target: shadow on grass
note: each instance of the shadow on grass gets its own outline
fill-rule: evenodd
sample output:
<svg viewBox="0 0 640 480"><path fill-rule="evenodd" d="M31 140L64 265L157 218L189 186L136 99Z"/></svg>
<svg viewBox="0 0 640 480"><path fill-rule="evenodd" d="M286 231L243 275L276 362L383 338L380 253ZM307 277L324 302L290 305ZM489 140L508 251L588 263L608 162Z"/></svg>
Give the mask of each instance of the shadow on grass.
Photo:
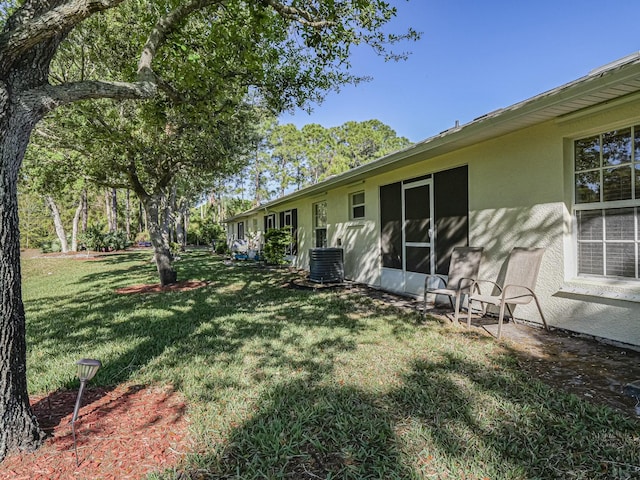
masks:
<svg viewBox="0 0 640 480"><path fill-rule="evenodd" d="M402 461L390 414L380 406L377 397L351 387L335 388L309 385L305 382L295 381L270 390L261 403L259 412L246 423L232 433L229 439L229 446L220 457L199 458L214 478L333 478L350 479L373 478L412 478L411 468Z"/></svg>
<svg viewBox="0 0 640 480"><path fill-rule="evenodd" d="M69 357L68 364L82 357L101 358L103 366L93 383L97 385L109 385L126 381L152 365L165 371L189 364L192 358L206 358L208 363L223 360L237 353L248 343L253 342L268 353L263 366L290 364L291 368L304 368L317 375L329 368L330 360L321 360L330 350L352 348L354 343L335 335L316 346L301 345L298 336L288 333L290 327L339 329L347 336L364 326L346 315L352 309L340 299L277 287L286 282L281 272L240 265L226 266L221 259L196 251L180 264L184 279L203 279L213 281L209 286L190 291L153 293L137 295L117 295L114 284L123 284L134 269L146 269L140 262L140 254L124 254L133 265L113 261L121 268L87 274L76 280L77 292L71 297L61 297L52 293L26 302L28 321L28 343L35 359L30 365L31 373L36 376L52 368L43 359L58 357L63 353ZM54 379L43 380L45 389L78 388L71 369L66 382ZM304 358L286 358L285 352L307 347L309 352ZM179 388L183 379L178 373L165 380ZM269 345L277 339L281 347Z"/></svg>
<svg viewBox="0 0 640 480"><path fill-rule="evenodd" d="M279 288L288 282L286 274L249 265L226 265L218 258L199 253L187 255L179 265L181 279L212 280L212 284L199 290L120 296L113 291L140 269L148 269L135 254L123 263L114 262L112 272L95 271L73 279L77 288L75 295L63 299L50 292L27 303L31 375L54 375L43 383L53 388L78 384L55 371L45 359L52 357L59 367L86 355L102 359L104 366L92 384L111 385L132 380L170 382L208 416L226 415L235 417L220 424L203 422L201 435L222 435L209 441L214 446L197 459L212 478L585 478L633 478L639 474L640 440L636 424L607 410L561 393L525 377L507 351L498 356L492 340L468 331L447 331L447 335L435 334L429 349L418 354L405 353L417 339L416 315L374 312L375 322L387 324L384 330L371 323L372 302L334 292L326 293ZM399 376L381 389L332 381L345 356L361 348L375 352L369 357L357 357L361 361L386 363L380 331L398 338L393 354L403 358L388 371ZM469 352L472 344L483 352L475 355Z"/></svg>
<svg viewBox="0 0 640 480"><path fill-rule="evenodd" d="M213 449L194 460L198 472L183 478L197 478L204 470L212 478L273 478L286 479L337 478L346 479L379 478L391 479L432 478L509 479L554 478L598 479L635 478L640 473L637 425L602 408L554 391L537 382L519 378L508 358L489 368L456 355L446 355L438 360L417 360L406 374L402 385L387 393L374 394L352 386L328 386L309 381L293 381L278 385L263 394L259 402L258 411L229 435L221 449Z"/></svg>
<svg viewBox="0 0 640 480"><path fill-rule="evenodd" d="M400 419L411 418L420 423L438 456L450 460L437 474L463 476L468 472L480 472L488 478L633 478L640 475L640 437L636 423L605 408L554 390L521 372L511 356L506 354L493 364L473 363L457 352L435 360L417 360L405 378L405 384L389 396Z"/></svg>

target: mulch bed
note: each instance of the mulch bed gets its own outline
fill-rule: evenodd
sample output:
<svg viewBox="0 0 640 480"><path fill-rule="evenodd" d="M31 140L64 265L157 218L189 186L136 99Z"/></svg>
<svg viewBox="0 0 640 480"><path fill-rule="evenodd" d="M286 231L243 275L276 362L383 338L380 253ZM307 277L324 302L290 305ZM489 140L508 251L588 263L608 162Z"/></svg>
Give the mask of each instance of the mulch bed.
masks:
<svg viewBox="0 0 640 480"><path fill-rule="evenodd" d="M85 390L79 415L75 425L78 466L74 449L71 420L78 391L65 391L55 392L45 397L32 397L32 406L41 426L49 436L44 445L33 453L19 453L8 456L0 465L0 480L86 479L140 479L152 472L174 467L191 448L187 435L186 405L180 395L168 388L133 386L119 386L112 390L101 388L89 388Z"/></svg>

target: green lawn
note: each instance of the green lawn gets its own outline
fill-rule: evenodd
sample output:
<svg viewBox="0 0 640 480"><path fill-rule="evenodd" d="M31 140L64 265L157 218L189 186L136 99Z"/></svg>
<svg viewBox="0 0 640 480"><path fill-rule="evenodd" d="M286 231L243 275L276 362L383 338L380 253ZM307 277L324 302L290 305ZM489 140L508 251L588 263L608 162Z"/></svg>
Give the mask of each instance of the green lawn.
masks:
<svg viewBox="0 0 640 480"><path fill-rule="evenodd" d="M76 387L74 361L85 356L99 358L104 366L91 384L171 384L187 398L193 435L199 447L182 467L196 478L251 478L502 479L613 479L640 478L640 425L608 409L551 389L521 373L514 358L496 341L473 332L376 306L370 299L335 291L314 292L284 288L287 274L258 268L249 263L231 267L206 252L191 252L178 263L179 279L212 280L209 286L194 291L136 295L116 295L115 288L158 281L148 253L127 253L94 261L46 258L23 260L23 293L27 312L28 376L31 394ZM178 478L178 474L166 471L161 478Z"/></svg>

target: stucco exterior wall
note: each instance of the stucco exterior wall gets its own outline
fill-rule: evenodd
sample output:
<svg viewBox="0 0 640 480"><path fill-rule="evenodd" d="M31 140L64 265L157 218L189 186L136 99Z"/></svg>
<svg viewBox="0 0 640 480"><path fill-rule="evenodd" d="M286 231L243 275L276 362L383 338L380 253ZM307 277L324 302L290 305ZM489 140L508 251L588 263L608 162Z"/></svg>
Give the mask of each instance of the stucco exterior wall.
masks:
<svg viewBox="0 0 640 480"><path fill-rule="evenodd" d="M308 250L314 246L312 204L326 200L328 216L327 235L329 247L343 247L345 254L345 274L348 279L379 286L381 282L379 186L468 165L469 197L469 245L484 247L485 251L480 277L495 280L513 246L542 247L546 249L537 284L537 291L549 325L640 347L640 281L580 278L576 274L576 248L573 218L573 140L620 127L640 124L640 99L624 104L620 103L607 108L600 107L550 121L443 155L416 157L409 165L379 174L370 174L361 180L311 196L274 206L270 211L278 212L292 208L298 208L298 255L293 261L297 267L308 269ZM349 218L349 196L360 191L365 192L365 217L354 221ZM518 307L516 316L535 322L540 322L536 307L532 304ZM258 226L263 227L263 214L258 213Z"/></svg>

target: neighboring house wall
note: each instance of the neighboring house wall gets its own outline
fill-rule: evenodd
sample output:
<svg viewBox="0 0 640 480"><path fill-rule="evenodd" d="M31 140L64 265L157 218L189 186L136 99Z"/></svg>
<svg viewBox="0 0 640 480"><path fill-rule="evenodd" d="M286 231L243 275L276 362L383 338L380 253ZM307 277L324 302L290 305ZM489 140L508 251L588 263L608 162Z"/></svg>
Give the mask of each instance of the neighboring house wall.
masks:
<svg viewBox="0 0 640 480"><path fill-rule="evenodd" d="M405 166L395 168L387 167L383 173L370 173L360 180L342 187L328 187L328 191L270 207L275 213L292 208L298 208L298 253L293 263L300 268L308 268L308 250L314 246L313 204L322 201L327 203L327 246L345 248L345 278L377 286L383 285L381 258L380 187L426 175L436 176L460 167L468 168L468 184L456 188L468 188L468 245L485 247L480 276L492 280L497 278L511 249L517 246L546 248L537 284L537 289L548 323L553 326L624 343L640 346L640 279L631 279L578 276L574 183L574 140L640 124L640 100L632 100L625 104L618 102L609 108L599 106L552 120L442 155L421 154L404 161ZM541 321L534 305L518 306L515 316L535 322ZM364 192L364 216L353 219L351 195ZM612 204L616 206L640 206L640 162L637 163L633 179L638 187L638 198ZM440 249L437 270L446 271L445 250ZM639 248L640 225L630 225L636 232L635 248ZM443 188L447 195L456 196L455 188Z"/></svg>

